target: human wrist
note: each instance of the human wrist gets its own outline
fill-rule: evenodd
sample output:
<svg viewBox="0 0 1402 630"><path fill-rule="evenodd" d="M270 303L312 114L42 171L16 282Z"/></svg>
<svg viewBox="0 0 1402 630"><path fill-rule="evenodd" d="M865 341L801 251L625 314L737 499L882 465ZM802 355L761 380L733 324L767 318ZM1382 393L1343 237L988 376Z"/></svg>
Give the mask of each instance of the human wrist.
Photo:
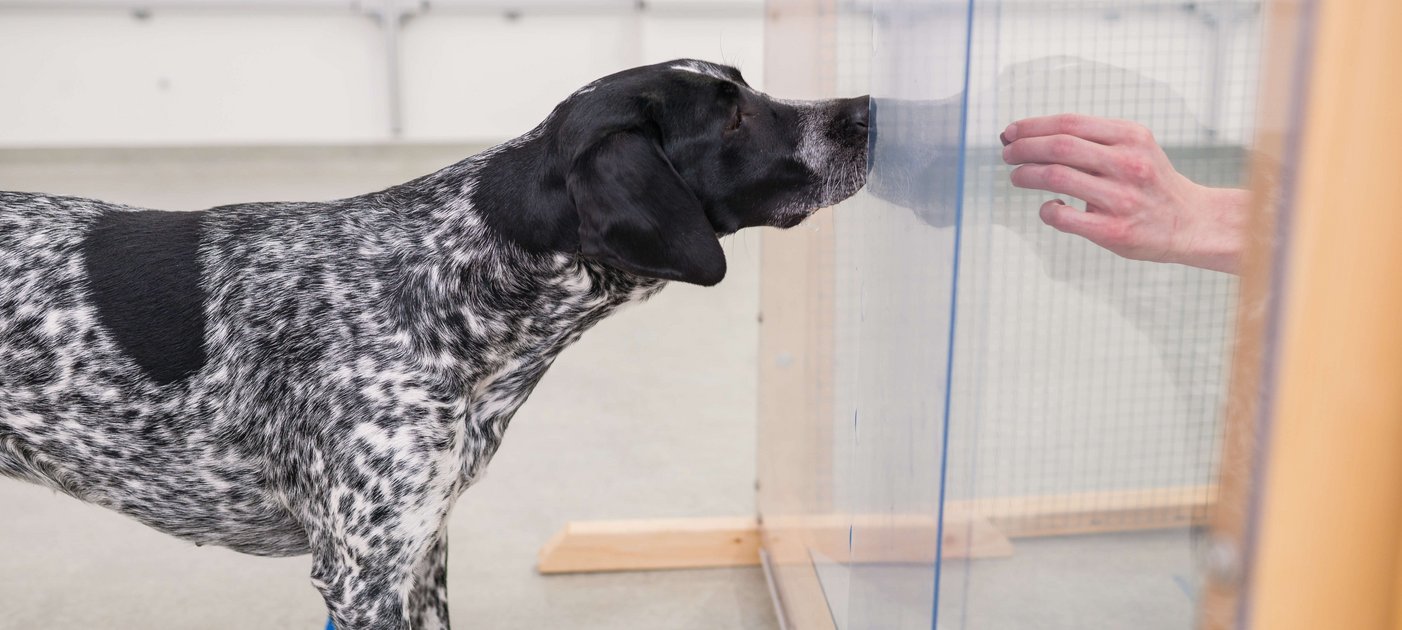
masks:
<svg viewBox="0 0 1402 630"><path fill-rule="evenodd" d="M1193 184L1196 189L1195 200L1191 209L1193 220L1188 227L1191 234L1185 239L1183 249L1175 253L1173 262L1233 274L1239 273L1241 256L1245 245L1245 230L1250 200L1250 191L1232 188L1215 188Z"/></svg>

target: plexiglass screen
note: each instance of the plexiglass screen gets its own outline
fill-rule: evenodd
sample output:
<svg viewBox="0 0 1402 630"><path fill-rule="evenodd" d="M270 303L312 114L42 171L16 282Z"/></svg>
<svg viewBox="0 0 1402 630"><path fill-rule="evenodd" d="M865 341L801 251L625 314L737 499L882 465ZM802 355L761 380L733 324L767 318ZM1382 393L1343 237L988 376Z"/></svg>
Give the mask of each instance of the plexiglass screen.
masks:
<svg viewBox="0 0 1402 630"><path fill-rule="evenodd" d="M832 41L836 94L873 94L871 174L867 190L834 210L831 454L832 513L845 525L845 548L817 545L810 554L836 628L1061 629L1181 629L1193 626L1200 541L1195 533L1213 499L1236 283L1233 275L1175 264L1131 260L1043 223L1038 207L1054 197L1084 209L1083 199L1012 186L999 135L1011 122L1065 112L1132 121L1149 130L1179 173L1201 186L1243 187L1253 129L1261 28L1259 3L1245 1L1157 2L1149 0L932 0L838 4Z"/></svg>

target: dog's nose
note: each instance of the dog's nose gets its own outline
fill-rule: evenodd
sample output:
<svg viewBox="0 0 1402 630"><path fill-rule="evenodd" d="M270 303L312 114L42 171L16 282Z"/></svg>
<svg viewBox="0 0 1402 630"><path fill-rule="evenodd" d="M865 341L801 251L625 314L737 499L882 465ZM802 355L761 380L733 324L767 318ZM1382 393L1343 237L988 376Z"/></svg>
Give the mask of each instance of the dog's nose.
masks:
<svg viewBox="0 0 1402 630"><path fill-rule="evenodd" d="M868 132L870 111L870 100L869 95L848 99L841 104L842 114L846 125L853 131L864 134Z"/></svg>

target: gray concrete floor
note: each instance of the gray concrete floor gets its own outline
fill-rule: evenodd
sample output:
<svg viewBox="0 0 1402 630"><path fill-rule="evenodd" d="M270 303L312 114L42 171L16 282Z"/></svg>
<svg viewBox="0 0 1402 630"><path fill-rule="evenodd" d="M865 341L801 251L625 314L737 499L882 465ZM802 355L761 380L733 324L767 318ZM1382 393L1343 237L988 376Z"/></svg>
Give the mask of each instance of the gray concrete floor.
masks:
<svg viewBox="0 0 1402 630"><path fill-rule="evenodd" d="M1012 558L945 562L942 576L939 627L951 630L1125 630L1187 630L1194 627L1197 581L1194 540L1188 529L1173 530L1015 540Z"/></svg>
<svg viewBox="0 0 1402 630"><path fill-rule="evenodd" d="M1192 537L1187 529L1014 540L1014 554L1008 558L947 559L942 563L938 605L934 602L933 566L897 564L820 565L819 572L838 630L929 630L936 604L939 630L1186 630L1193 627L1196 585Z"/></svg>
<svg viewBox="0 0 1402 630"><path fill-rule="evenodd" d="M483 482L461 497L451 520L451 613L460 628L719 629L778 627L762 573L757 569L541 577L534 572L535 551L566 521L579 519L753 514L756 317L758 282L758 235L745 234L729 239L730 277L713 290L675 284L653 300L607 320L565 352L515 419ZM0 629L170 628L312 630L324 622L323 606L307 578L309 558L266 559L189 545L108 512L37 487L0 478ZM84 196L163 209L191 209L242 201L326 199L352 195L407 180L473 153L472 147L349 147L328 149L199 149L0 152L0 190L27 190Z"/></svg>

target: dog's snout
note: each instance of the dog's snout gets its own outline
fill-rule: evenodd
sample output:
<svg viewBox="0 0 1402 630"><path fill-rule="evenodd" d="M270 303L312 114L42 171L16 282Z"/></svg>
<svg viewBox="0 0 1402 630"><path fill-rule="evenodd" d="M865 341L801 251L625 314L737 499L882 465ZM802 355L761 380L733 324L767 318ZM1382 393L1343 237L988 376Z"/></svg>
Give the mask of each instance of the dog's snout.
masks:
<svg viewBox="0 0 1402 630"><path fill-rule="evenodd" d="M842 105L842 114L845 125L854 132L866 133L869 127L870 107L870 100L868 95L849 99Z"/></svg>

